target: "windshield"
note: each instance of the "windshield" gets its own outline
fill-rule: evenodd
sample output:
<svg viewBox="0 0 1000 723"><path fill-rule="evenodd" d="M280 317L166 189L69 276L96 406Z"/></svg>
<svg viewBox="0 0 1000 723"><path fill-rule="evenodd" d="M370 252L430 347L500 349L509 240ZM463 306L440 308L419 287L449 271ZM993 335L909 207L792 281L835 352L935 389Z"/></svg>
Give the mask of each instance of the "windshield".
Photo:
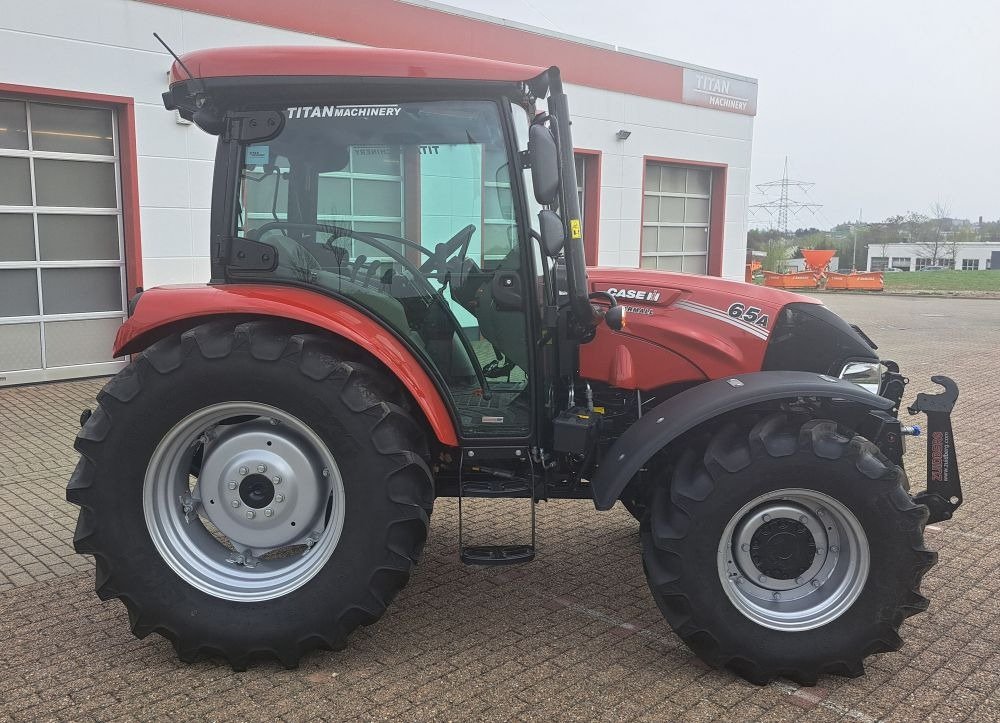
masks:
<svg viewBox="0 0 1000 723"><path fill-rule="evenodd" d="M262 276L319 287L361 305L394 328L434 365L448 386L468 435L521 436L528 433L528 347L521 291L521 252L509 174L508 155L497 103L485 101L436 101L387 104L294 107L286 111L286 125L275 139L244 146L236 209L236 233L274 246L279 261L276 269Z"/></svg>

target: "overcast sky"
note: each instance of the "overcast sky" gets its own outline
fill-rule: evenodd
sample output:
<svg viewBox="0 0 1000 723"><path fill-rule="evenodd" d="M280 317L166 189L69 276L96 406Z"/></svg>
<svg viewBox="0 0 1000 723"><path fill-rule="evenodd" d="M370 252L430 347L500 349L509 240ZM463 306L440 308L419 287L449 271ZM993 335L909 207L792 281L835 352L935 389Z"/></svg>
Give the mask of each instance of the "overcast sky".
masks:
<svg viewBox="0 0 1000 723"><path fill-rule="evenodd" d="M794 225L827 227L843 220L879 220L906 211L929 212L935 201L948 206L956 217L1000 219L1000 4L993 0L841 0L822 2L807 0L684 2L655 0L445 0L451 5L759 79L758 114L755 119L752 183L779 179L786 154L792 177L816 183L809 196L824 207L814 215L804 211ZM750 203L762 200L755 190Z"/></svg>

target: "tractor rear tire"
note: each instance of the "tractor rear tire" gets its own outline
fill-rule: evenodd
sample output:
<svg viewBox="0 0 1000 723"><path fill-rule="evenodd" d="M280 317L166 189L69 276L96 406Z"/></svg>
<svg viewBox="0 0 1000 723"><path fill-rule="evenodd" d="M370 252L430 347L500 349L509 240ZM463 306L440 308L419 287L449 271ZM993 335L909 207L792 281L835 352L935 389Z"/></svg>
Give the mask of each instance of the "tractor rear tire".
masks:
<svg viewBox="0 0 1000 723"><path fill-rule="evenodd" d="M811 686L821 674L862 675L868 654L897 650L903 643L897 632L904 619L926 609L929 602L919 592L921 578L937 559L923 544L923 528L929 512L907 495L904 471L887 460L871 442L827 420L794 421L779 413L742 426L730 423L718 429L701 449L689 448L679 457L669 484L656 485L641 529L644 567L655 601L672 628L695 653L711 666L727 667L753 683L763 685L780 676Z"/></svg>
<svg viewBox="0 0 1000 723"><path fill-rule="evenodd" d="M82 456L67 487L67 499L81 507L74 540L76 551L95 556L97 595L103 600L118 598L126 606L133 634L140 638L156 631L171 641L182 661L220 655L239 671L258 658L274 658L291 668L312 648L341 649L354 628L375 622L407 581L423 550L434 495L423 430L405 410L394 381L356 361L345 361L337 346L324 336L293 332L276 321L216 321L161 340L142 353L98 393L98 405L80 431L75 446ZM183 500L189 484L201 496L194 510ZM210 426L202 433L191 420L202 420Z"/></svg>

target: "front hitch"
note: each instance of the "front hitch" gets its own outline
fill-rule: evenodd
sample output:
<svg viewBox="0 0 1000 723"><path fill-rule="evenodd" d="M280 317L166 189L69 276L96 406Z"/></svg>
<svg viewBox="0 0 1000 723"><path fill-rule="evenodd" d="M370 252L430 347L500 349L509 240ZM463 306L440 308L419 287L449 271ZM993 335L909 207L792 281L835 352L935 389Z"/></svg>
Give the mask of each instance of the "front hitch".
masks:
<svg viewBox="0 0 1000 723"><path fill-rule="evenodd" d="M928 524L950 519L963 500L950 416L958 397L958 386L953 380L945 376L938 375L931 378L932 382L943 387L944 391L937 394L919 393L913 405L908 407L909 414L925 413L927 417L927 490L913 496L914 502L927 506L930 511Z"/></svg>

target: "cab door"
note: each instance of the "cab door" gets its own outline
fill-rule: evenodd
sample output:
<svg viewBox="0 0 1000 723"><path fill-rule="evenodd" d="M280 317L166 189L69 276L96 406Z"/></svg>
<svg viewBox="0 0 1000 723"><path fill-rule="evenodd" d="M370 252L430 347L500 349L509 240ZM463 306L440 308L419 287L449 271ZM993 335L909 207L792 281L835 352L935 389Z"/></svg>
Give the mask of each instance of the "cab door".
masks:
<svg viewBox="0 0 1000 723"><path fill-rule="evenodd" d="M275 269L239 275L313 287L353 302L392 328L430 366L452 404L463 439L522 440L532 432L532 320L537 304L525 297L533 267L523 241L528 235L518 198L520 178L510 179L512 131L501 102L491 100L437 100L340 107L293 108L278 135L243 148L235 233L273 246L278 260Z"/></svg>

